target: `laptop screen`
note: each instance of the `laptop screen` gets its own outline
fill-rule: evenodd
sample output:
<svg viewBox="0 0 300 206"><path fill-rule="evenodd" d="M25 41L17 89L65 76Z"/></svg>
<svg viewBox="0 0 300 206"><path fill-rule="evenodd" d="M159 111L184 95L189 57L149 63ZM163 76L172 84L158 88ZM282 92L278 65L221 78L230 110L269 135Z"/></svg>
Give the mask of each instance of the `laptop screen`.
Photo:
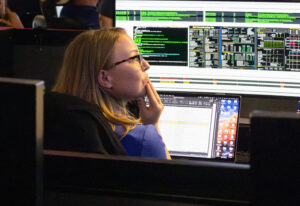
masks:
<svg viewBox="0 0 300 206"><path fill-rule="evenodd" d="M240 105L240 98L236 96L218 96L191 94L161 93L160 91L159 95L164 105L164 109L160 117L159 126L162 136L171 156L176 157L206 158L215 159L234 159L236 147L239 111Z"/></svg>

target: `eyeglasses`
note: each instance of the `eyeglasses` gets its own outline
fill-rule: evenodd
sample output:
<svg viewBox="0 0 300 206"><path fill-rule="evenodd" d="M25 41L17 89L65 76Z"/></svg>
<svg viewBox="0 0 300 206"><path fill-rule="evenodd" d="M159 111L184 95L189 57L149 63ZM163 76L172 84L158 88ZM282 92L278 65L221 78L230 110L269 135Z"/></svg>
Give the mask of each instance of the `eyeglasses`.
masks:
<svg viewBox="0 0 300 206"><path fill-rule="evenodd" d="M113 64L112 67L112 68L116 66L125 62L137 59L142 67L143 63L143 59L144 59L142 55L143 54L140 54L130 57L127 59L122 60Z"/></svg>

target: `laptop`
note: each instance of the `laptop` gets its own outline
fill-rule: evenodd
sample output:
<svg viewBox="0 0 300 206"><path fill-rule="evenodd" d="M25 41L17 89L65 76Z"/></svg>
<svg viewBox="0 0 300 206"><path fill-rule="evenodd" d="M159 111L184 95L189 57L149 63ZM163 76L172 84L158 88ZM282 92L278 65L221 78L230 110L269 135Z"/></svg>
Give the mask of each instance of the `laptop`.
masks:
<svg viewBox="0 0 300 206"><path fill-rule="evenodd" d="M169 151L172 158L201 159L209 159L230 160L234 161L237 143L238 127L240 108L240 96L215 95L211 95L191 93L159 92L160 98L164 105L164 109L160 117L159 126L163 139Z"/></svg>

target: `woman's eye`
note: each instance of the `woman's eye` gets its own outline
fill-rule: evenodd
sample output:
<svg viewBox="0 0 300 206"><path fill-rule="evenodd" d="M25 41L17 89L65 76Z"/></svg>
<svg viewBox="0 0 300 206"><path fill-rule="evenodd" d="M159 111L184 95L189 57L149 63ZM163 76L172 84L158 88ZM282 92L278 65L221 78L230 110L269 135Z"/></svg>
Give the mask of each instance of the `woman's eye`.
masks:
<svg viewBox="0 0 300 206"><path fill-rule="evenodd" d="M132 63L138 62L138 57L137 57L130 59L129 62Z"/></svg>

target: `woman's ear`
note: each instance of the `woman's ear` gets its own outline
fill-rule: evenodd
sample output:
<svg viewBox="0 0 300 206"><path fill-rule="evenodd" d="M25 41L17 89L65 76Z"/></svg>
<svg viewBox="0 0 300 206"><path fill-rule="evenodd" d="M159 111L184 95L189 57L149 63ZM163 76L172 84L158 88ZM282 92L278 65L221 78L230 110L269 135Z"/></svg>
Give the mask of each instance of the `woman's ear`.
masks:
<svg viewBox="0 0 300 206"><path fill-rule="evenodd" d="M99 73L98 77L98 81L99 85L103 87L103 88L110 89L112 88L112 79L110 75L109 71L105 70L101 70Z"/></svg>

